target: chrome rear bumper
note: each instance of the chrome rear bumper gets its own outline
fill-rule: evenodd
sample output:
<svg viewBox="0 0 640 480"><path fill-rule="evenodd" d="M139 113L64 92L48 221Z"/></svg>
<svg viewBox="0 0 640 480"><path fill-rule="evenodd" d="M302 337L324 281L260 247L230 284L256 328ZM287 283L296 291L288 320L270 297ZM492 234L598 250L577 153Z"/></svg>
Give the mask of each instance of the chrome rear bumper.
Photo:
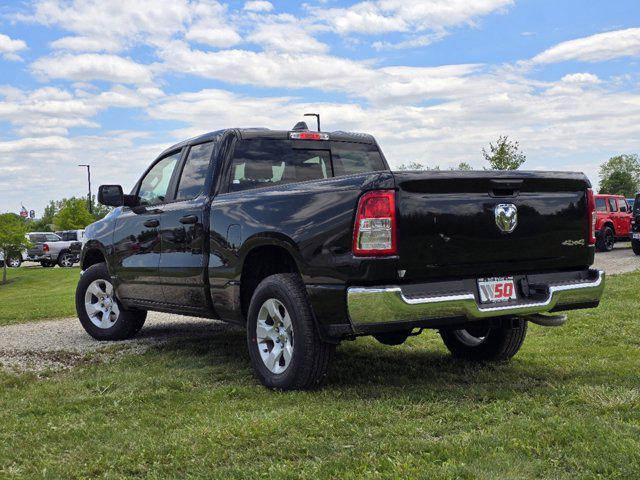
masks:
<svg viewBox="0 0 640 480"><path fill-rule="evenodd" d="M604 289L605 275L603 271L589 270L589 277L583 280L560 283L551 283L546 286L546 294L534 300L524 300L504 305L484 305L479 303L475 291L422 297L406 296L400 286L366 287L350 287L347 291L347 306L350 320L356 332L361 327L377 324L406 323L435 319L462 318L473 320L504 316L523 316L548 312L555 309L571 309L571 305L578 306L598 303Z"/></svg>

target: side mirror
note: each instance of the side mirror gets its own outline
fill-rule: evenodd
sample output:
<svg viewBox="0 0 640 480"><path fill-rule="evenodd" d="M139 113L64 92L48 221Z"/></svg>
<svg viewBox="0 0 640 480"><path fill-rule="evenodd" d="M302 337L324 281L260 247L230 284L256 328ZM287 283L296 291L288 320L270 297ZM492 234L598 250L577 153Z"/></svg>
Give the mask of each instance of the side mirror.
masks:
<svg viewBox="0 0 640 480"><path fill-rule="evenodd" d="M98 192L98 202L104 205L109 206L118 207L124 205L124 196L122 188L120 185L100 185Z"/></svg>

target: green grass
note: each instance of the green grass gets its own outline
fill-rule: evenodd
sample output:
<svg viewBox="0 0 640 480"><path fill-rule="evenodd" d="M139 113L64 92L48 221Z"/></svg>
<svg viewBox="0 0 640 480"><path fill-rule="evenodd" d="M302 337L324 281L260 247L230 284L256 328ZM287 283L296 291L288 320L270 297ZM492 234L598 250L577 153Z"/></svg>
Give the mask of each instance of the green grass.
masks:
<svg viewBox="0 0 640 480"><path fill-rule="evenodd" d="M368 338L340 346L325 388L314 392L278 393L261 388L251 376L243 333L228 329L208 339L186 338L154 349L141 356L128 356L110 363L85 365L41 380L29 375L0 374L0 476L59 478L308 478L549 479L640 479L640 323L640 273L611 277L600 309L571 313L569 323L561 328L544 328L532 325L523 348L510 364L474 365L451 360L435 332L427 332L398 347L385 347Z"/></svg>
<svg viewBox="0 0 640 480"><path fill-rule="evenodd" d="M22 266L16 269L8 269L8 283L0 286L0 326L10 324L48 318L55 318L75 316L75 303L74 299L75 289L79 276L79 268L53 268L31 267Z"/></svg>

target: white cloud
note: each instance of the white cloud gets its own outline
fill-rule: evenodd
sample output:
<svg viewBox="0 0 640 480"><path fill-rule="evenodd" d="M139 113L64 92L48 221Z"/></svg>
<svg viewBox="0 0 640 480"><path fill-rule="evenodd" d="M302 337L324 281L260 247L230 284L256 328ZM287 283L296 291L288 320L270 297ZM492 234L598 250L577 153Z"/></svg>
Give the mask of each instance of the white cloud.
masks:
<svg viewBox="0 0 640 480"><path fill-rule="evenodd" d="M241 36L232 28L225 27L213 28L205 23L204 24L195 26L189 29L185 36L186 39L192 41L211 46L221 48L227 48L235 45L242 40Z"/></svg>
<svg viewBox="0 0 640 480"><path fill-rule="evenodd" d="M116 40L105 38L98 38L83 36L66 36L51 42L51 47L55 49L75 51L86 52L116 52L122 49L122 44Z"/></svg>
<svg viewBox="0 0 640 480"><path fill-rule="evenodd" d="M235 26L229 20L227 13L227 7L215 1L201 1L190 4L191 14L191 19L185 27L185 39L218 48L227 48L238 44L242 39Z"/></svg>
<svg viewBox="0 0 640 480"><path fill-rule="evenodd" d="M240 41L240 37L227 15L227 7L215 0L112 0L108 1L96 0L43 0L35 4L34 12L30 15L17 15L18 20L34 22L49 26L56 26L75 34L52 42L53 48L84 52L118 52L140 44L156 46L165 42L175 36L183 35L190 40L217 47L229 47Z"/></svg>
<svg viewBox="0 0 640 480"><path fill-rule="evenodd" d="M23 40L17 39L13 39L6 35L0 33L0 55L7 60L16 61L20 61L21 57L16 53L27 48L27 44Z"/></svg>
<svg viewBox="0 0 640 480"><path fill-rule="evenodd" d="M135 91L121 86L117 86L109 90L101 92L88 92L80 89L73 92L51 87L46 87L28 92L13 88L7 88L0 90L0 121L7 121L13 125L17 134L22 136L41 135L67 135L70 128L81 127L96 128L100 126L91 119L100 112L110 108L130 108L146 106L150 100L159 98L163 93L157 89L140 89Z"/></svg>
<svg viewBox="0 0 640 480"><path fill-rule="evenodd" d="M427 30L438 31L453 26L464 24L472 24L475 18L491 13L513 4L513 0L475 0L471 2L467 0L379 0L375 1L363 1L346 8L331 8L327 9L320 7L313 8L312 12L318 17L325 21L340 34L358 33L367 34L377 34L393 32L423 31Z"/></svg>
<svg viewBox="0 0 640 480"><path fill-rule="evenodd" d="M441 31L436 33L420 35L419 36L411 37L405 40L397 42L376 41L372 45L376 50L399 49L422 47L429 45L443 38L448 34L444 31Z"/></svg>
<svg viewBox="0 0 640 480"><path fill-rule="evenodd" d="M106 54L87 54L78 55L66 54L43 57L35 61L31 66L32 71L37 75L46 79L60 78L69 80L82 81L102 80L117 83L128 83L139 84L150 83L152 78L150 67L116 55Z"/></svg>
<svg viewBox="0 0 640 480"><path fill-rule="evenodd" d="M174 41L159 52L165 63L164 67L174 71L235 84L253 85L261 87L298 88L311 88L332 92L339 92L368 100L377 104L402 102L406 103L432 101L464 94L489 92L497 90L517 92L523 87L510 81L503 75L480 75L482 65L453 65L438 67L391 67L377 68L369 63L320 53L280 52L273 50L258 52L246 50L225 50L213 52L191 49L185 42Z"/></svg>
<svg viewBox="0 0 640 480"><path fill-rule="evenodd" d="M256 12L269 12L274 8L272 3L268 1L262 0L255 0L253 1L249 1L245 3L243 9L247 11Z"/></svg>
<svg viewBox="0 0 640 480"><path fill-rule="evenodd" d="M623 30L618 30L589 36L560 43L546 50L532 58L530 62L536 64L544 64L571 61L596 62L609 60L617 58L640 55L640 28L630 28Z"/></svg>
<svg viewBox="0 0 640 480"><path fill-rule="evenodd" d="M562 77L561 81L567 83L590 84L596 84L601 82L599 78L595 75L590 73L575 73L573 74L569 74Z"/></svg>
<svg viewBox="0 0 640 480"><path fill-rule="evenodd" d="M269 18L258 23L254 30L247 38L247 40L261 46L266 50L273 50L281 52L290 52L305 55L311 53L324 53L328 50L328 46L314 38L311 33L311 27L303 21L291 15L270 16Z"/></svg>

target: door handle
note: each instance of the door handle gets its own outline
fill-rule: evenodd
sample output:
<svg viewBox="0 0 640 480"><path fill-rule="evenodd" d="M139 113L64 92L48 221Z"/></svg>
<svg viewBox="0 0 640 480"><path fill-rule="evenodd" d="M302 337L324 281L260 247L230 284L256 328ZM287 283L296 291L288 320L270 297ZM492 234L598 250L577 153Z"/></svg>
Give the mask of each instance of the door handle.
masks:
<svg viewBox="0 0 640 480"><path fill-rule="evenodd" d="M149 219L144 222L143 225L149 228L159 227L159 220L155 219Z"/></svg>
<svg viewBox="0 0 640 480"><path fill-rule="evenodd" d="M198 217L195 215L187 215L185 216L184 216L179 219L180 223L185 224L193 224L197 223Z"/></svg>

